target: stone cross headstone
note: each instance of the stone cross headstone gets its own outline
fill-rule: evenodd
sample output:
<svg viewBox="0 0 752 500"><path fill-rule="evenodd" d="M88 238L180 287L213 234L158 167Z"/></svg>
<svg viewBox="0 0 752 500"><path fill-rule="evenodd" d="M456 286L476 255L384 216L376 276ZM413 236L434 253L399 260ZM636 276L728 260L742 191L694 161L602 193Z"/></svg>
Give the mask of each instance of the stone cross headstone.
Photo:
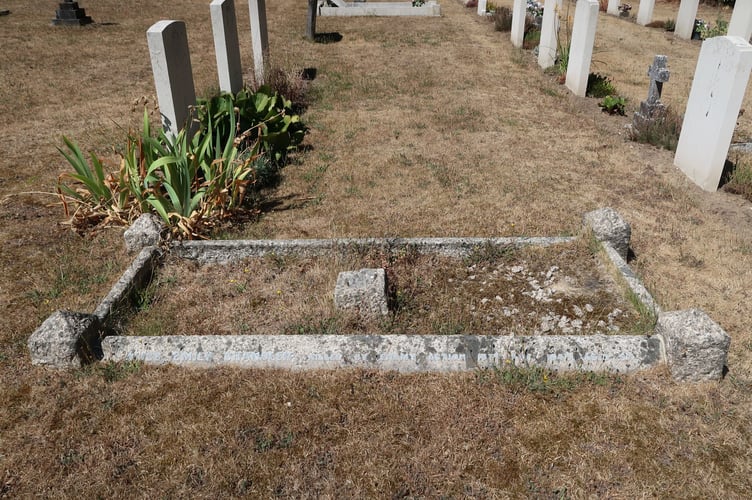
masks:
<svg viewBox="0 0 752 500"><path fill-rule="evenodd" d="M210 5L210 9L218 72L219 86L220 90L234 94L241 90L243 84L241 63L234 0L213 0Z"/></svg>
<svg viewBox="0 0 752 500"><path fill-rule="evenodd" d="M147 30L147 39L163 129L167 135L176 136L183 127L190 126L190 106L195 105L196 99L185 23L181 21L165 20L156 23Z"/></svg>
<svg viewBox="0 0 752 500"><path fill-rule="evenodd" d="M715 191L718 187L741 106L752 69L752 47L744 38L733 36L720 36L703 41L688 101L674 162L690 179L706 191Z"/></svg>
<svg viewBox="0 0 752 500"><path fill-rule="evenodd" d="M729 24L727 34L730 36L740 36L745 40L749 41L752 36L752 2L748 1L738 1L735 5Z"/></svg>
<svg viewBox="0 0 752 500"><path fill-rule="evenodd" d="M316 20L318 8L317 4L317 0L308 0L308 6L306 28L306 38L312 41L315 39L316 29Z"/></svg>
<svg viewBox="0 0 752 500"><path fill-rule="evenodd" d="M598 17L599 7L599 0L577 0L569 54L565 84L575 95L584 97L586 93Z"/></svg>
<svg viewBox="0 0 752 500"><path fill-rule="evenodd" d="M644 26L648 24L652 21L655 0L640 0L639 8L636 20L637 24Z"/></svg>
<svg viewBox="0 0 752 500"><path fill-rule="evenodd" d="M648 75L650 82L647 99L641 102L639 111L635 112L632 125L633 129L640 130L656 120L664 117L666 112L666 108L660 101L663 84L669 80L670 72L667 67L667 56L663 55L656 55L653 63L648 69Z"/></svg>
<svg viewBox="0 0 752 500"><path fill-rule="evenodd" d="M611 15L618 16L619 14L619 10L620 0L609 0L608 3L607 9L607 13Z"/></svg>
<svg viewBox="0 0 752 500"><path fill-rule="evenodd" d="M266 15L265 0L249 0L249 7L251 31L254 66L254 72L257 83L264 83L265 63L268 56L269 48L267 25Z"/></svg>
<svg viewBox="0 0 752 500"><path fill-rule="evenodd" d="M674 34L678 37L687 40L691 39L694 30L699 0L681 0L680 7L677 15Z"/></svg>
<svg viewBox="0 0 752 500"><path fill-rule="evenodd" d="M541 68L545 69L555 64L558 45L559 21L563 4L563 0L546 0L544 9L538 53L538 63Z"/></svg>
<svg viewBox="0 0 752 500"><path fill-rule="evenodd" d="M85 9L79 8L78 3L71 0L65 0L59 4L59 7L56 11L56 16L52 21L52 25L80 26L89 24L93 22L92 18L85 14Z"/></svg>
<svg viewBox="0 0 752 500"><path fill-rule="evenodd" d="M515 47L520 48L523 46L525 31L526 7L526 0L514 0L512 16L511 37L511 42Z"/></svg>

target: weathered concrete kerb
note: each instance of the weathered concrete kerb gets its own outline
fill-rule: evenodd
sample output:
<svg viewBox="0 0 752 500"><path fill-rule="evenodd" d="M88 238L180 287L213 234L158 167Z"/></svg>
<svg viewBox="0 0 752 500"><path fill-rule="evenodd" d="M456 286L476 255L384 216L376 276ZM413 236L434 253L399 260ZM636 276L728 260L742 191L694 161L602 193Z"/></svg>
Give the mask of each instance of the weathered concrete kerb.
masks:
<svg viewBox="0 0 752 500"><path fill-rule="evenodd" d="M666 363L676 381L689 382L717 380L723 377L730 339L721 327L700 310L664 312L627 263L632 228L619 213L608 207L584 214L582 235L575 237L467 238L383 238L310 240L191 241L173 243L167 251L173 256L206 264L223 264L266 255L332 256L361 248L379 248L388 252L411 251L459 258L496 248L568 244L579 238L594 237L604 250L603 255L631 299L641 311L655 318L656 328L652 335L532 336L513 336L503 332L477 332L489 335L225 335L143 337L112 336L102 339L113 312L126 305L136 291L148 285L155 268L161 264L162 249L153 245L164 228L154 220L141 221L127 235L127 251L140 253L92 314L63 311L54 312L30 337L28 343L33 363L57 368L76 367L96 359L107 361L138 361L148 364L173 364L196 367L226 365L300 370L360 367L404 372L423 371L452 371L499 366L510 362L518 366L542 367L555 371L585 371L628 373ZM363 309L369 299L376 304L365 312L385 314L381 302L367 297L384 297L383 269L367 269L340 275L339 306Z"/></svg>
<svg viewBox="0 0 752 500"><path fill-rule="evenodd" d="M530 337L466 335L458 336L416 335L313 335L300 336L280 335L222 336L209 335L205 336L109 337L103 341L104 361L139 361L151 364L173 364L199 367L229 365L251 368L280 368L297 370L330 369L346 367L391 370L403 372L428 371L456 371L497 366L512 363L518 366L535 366L557 371L585 371L628 373L653 367L662 362L660 338L655 337L633 336L544 336Z"/></svg>

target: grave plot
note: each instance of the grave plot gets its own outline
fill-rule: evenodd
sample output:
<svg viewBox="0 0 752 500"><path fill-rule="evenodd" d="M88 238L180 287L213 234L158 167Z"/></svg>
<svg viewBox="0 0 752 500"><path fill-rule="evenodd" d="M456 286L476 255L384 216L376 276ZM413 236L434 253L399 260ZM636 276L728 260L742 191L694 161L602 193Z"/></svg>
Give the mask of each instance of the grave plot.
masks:
<svg viewBox="0 0 752 500"><path fill-rule="evenodd" d="M172 256L159 269L151 284L138 295L138 311L122 327L121 334L141 336L162 335L314 334L423 335L543 335L646 334L650 329L655 318L641 314L624 294L585 239L544 247L480 246L461 258L419 252L409 247L389 250L375 246L353 246L341 248L335 255L306 256L269 254L224 264L201 264ZM365 268L385 269L388 314L376 316L361 314L356 310L341 310L335 304L334 293L339 273Z"/></svg>

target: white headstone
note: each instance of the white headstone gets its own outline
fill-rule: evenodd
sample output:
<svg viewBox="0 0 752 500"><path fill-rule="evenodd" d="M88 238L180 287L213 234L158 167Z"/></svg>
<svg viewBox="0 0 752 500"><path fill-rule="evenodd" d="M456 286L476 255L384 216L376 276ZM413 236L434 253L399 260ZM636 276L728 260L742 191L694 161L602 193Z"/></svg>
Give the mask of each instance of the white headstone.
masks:
<svg viewBox="0 0 752 500"><path fill-rule="evenodd" d="M687 40L691 39L695 24L699 0L681 0L680 8L677 15L675 26L675 36Z"/></svg>
<svg viewBox="0 0 752 500"><path fill-rule="evenodd" d="M487 0L478 0L477 3L477 14L480 16L484 16L486 15L487 5Z"/></svg>
<svg viewBox="0 0 752 500"><path fill-rule="evenodd" d="M738 1L735 5L729 24L727 34L730 36L739 36L748 41L752 35L752 2L748 1Z"/></svg>
<svg viewBox="0 0 752 500"><path fill-rule="evenodd" d="M541 68L545 69L555 64L558 45L558 36L561 12L563 0L546 0L542 22L538 56L538 63Z"/></svg>
<svg viewBox="0 0 752 500"><path fill-rule="evenodd" d="M147 30L147 38L156 90L162 121L163 128L166 134L174 136L184 127L188 124L190 112L189 107L195 105L196 99L185 24L181 21L165 20L156 23Z"/></svg>
<svg viewBox="0 0 752 500"><path fill-rule="evenodd" d="M598 17L599 5L598 0L578 0L575 13L565 84L575 95L584 97L586 93Z"/></svg>
<svg viewBox="0 0 752 500"><path fill-rule="evenodd" d="M608 1L607 12L608 14L618 16L619 14L619 10L620 0L610 0Z"/></svg>
<svg viewBox="0 0 752 500"><path fill-rule="evenodd" d="M210 5L211 18L218 72L219 86L220 90L234 94L241 90L243 84L234 0L213 0Z"/></svg>
<svg viewBox="0 0 752 500"><path fill-rule="evenodd" d="M642 26L649 24L652 20L655 0L640 0L639 8L636 20L637 24L644 25Z"/></svg>
<svg viewBox="0 0 752 500"><path fill-rule="evenodd" d="M249 0L249 7L253 54L254 64L254 73L258 83L264 82L264 74L265 62L268 55L269 47L265 4L265 0Z"/></svg>
<svg viewBox="0 0 752 500"><path fill-rule="evenodd" d="M688 101L674 162L690 179L706 191L716 191L719 183L752 67L752 46L741 37L721 36L703 41Z"/></svg>
<svg viewBox="0 0 752 500"><path fill-rule="evenodd" d="M524 38L524 31L526 15L526 0L514 0L513 8L511 32L511 39L512 43L515 47L520 48L523 46Z"/></svg>

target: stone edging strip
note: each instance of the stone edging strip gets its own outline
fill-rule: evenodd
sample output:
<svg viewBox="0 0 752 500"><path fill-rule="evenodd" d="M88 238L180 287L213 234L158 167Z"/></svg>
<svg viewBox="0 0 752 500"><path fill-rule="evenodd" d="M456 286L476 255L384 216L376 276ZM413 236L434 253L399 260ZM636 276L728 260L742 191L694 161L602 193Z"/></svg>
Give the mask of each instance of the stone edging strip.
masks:
<svg viewBox="0 0 752 500"><path fill-rule="evenodd" d="M104 361L138 361L155 365L170 364L195 367L227 365L249 368L275 368L298 370L348 368L392 370L403 372L430 371L454 371L501 366L509 362L519 366L538 366L554 371L578 370L617 373L628 373L653 367L662 361L660 341L657 337L596 335L590 336L539 336L531 337L464 335L460 336L430 335L258 335L234 336L204 335L205 336L109 337L103 340Z"/></svg>

